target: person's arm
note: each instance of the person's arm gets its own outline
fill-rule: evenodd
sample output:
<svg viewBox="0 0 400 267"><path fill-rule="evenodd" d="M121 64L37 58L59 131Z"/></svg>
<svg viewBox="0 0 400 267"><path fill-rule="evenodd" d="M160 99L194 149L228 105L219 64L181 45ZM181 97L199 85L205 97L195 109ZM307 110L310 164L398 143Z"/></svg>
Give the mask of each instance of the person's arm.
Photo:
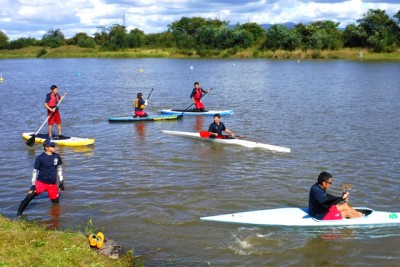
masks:
<svg viewBox="0 0 400 267"><path fill-rule="evenodd" d="M210 134L210 135L214 136L218 136L218 133L216 133L214 127L214 123L211 123L209 127L208 131Z"/></svg>

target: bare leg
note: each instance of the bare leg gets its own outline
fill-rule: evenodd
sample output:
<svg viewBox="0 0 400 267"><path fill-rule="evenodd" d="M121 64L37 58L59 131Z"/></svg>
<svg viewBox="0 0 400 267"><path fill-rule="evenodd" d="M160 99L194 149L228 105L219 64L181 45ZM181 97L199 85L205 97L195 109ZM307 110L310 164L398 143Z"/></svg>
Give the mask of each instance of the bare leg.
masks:
<svg viewBox="0 0 400 267"><path fill-rule="evenodd" d="M61 132L62 127L61 124L59 124L57 125L58 131L58 135L61 135L62 131Z"/></svg>
<svg viewBox="0 0 400 267"><path fill-rule="evenodd" d="M48 125L48 134L51 139L52 136L52 125Z"/></svg>
<svg viewBox="0 0 400 267"><path fill-rule="evenodd" d="M351 207L346 203L342 203L344 204L340 204L336 205L339 211L340 211L343 218L358 218L363 216L362 213L359 212Z"/></svg>

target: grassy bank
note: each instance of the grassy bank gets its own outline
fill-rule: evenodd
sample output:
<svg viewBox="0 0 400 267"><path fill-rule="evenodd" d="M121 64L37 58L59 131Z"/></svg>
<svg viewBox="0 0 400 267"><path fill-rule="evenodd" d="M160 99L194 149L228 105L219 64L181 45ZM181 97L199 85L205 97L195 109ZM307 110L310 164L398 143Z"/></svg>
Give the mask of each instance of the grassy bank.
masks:
<svg viewBox="0 0 400 267"><path fill-rule="evenodd" d="M0 266L47 266L51 267L56 266L113 266L141 266L135 263L135 259L132 252L129 252L119 259L115 260L98 254L90 249L87 238L83 234L75 232L47 230L42 226L32 223L21 221L12 221L0 215Z"/></svg>
<svg viewBox="0 0 400 267"><path fill-rule="evenodd" d="M21 49L11 50L0 50L0 58L67 58L255 58L278 59L336 59L359 60L362 52L362 60L400 61L400 48L394 53L372 53L365 49L344 49L331 51L325 50L303 50L289 51L279 50L275 51L267 50L262 51L253 49L239 50L233 49L221 51L203 51L199 54L195 51L190 50L168 49L148 49L142 48L132 49L128 49L120 51L101 51L98 49L82 48L73 45L69 46L64 46L57 48L29 47Z"/></svg>

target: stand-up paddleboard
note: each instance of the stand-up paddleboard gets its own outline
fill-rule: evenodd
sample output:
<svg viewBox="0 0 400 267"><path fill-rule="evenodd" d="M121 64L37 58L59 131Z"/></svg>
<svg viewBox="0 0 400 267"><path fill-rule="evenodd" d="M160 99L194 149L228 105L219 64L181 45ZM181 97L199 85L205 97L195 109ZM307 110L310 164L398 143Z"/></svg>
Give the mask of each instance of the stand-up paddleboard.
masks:
<svg viewBox="0 0 400 267"><path fill-rule="evenodd" d="M199 218L204 221L222 222L227 223L243 224L265 226L352 226L375 225L400 225L400 212L393 212L375 211L371 209L363 207L356 207L354 208L366 216L352 219L330 220L318 220L311 217L308 213L308 208L283 208L263 210L244 212L220 215Z"/></svg>
<svg viewBox="0 0 400 267"><path fill-rule="evenodd" d="M289 153L291 152L290 148L283 147L272 145L256 142L240 139L234 138L236 139L229 139L209 138L205 138L201 137L199 133L195 132L185 132L177 131L163 130L162 133L178 136L189 138L196 139L204 141L219 143L224 144L238 145L250 148L259 148L266 149L271 151L285 153Z"/></svg>
<svg viewBox="0 0 400 267"><path fill-rule="evenodd" d="M62 136L57 136L57 138L52 139L52 141L57 144L56 145L69 147L82 146L86 146L94 144L95 140L96 139L90 138L86 138L72 137L61 135ZM40 133L35 136L35 142L40 143L44 143L45 140L48 139L48 134L47 134ZM27 132L29 133L23 133L22 135L23 139L27 140L31 138L36 133L32 132Z"/></svg>
<svg viewBox="0 0 400 267"><path fill-rule="evenodd" d="M234 111L232 110L214 110L196 111L192 109L193 110L187 110L181 109L183 110L177 109L168 109L164 110L160 110L161 114L170 114L174 115L181 114L191 116L212 116L216 114L220 114L221 116L226 115L230 115L234 113Z"/></svg>
<svg viewBox="0 0 400 267"><path fill-rule="evenodd" d="M174 115L170 115L164 114L166 115L159 115L144 117L136 117L136 118L132 116L124 117L112 117L108 119L110 123L111 122L133 122L152 121L157 121L170 120L174 120L182 118L183 116L182 114Z"/></svg>

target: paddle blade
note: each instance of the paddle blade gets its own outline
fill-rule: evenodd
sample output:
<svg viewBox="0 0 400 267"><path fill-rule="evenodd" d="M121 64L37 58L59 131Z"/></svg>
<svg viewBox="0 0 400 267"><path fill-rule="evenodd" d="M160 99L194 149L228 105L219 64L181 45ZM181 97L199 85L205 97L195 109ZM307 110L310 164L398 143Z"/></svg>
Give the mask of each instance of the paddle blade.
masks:
<svg viewBox="0 0 400 267"><path fill-rule="evenodd" d="M207 131L200 131L200 137L205 138L209 138L210 137L210 133Z"/></svg>
<svg viewBox="0 0 400 267"><path fill-rule="evenodd" d="M35 143L35 135L33 135L26 141L26 145L30 147L34 147L33 146Z"/></svg>

